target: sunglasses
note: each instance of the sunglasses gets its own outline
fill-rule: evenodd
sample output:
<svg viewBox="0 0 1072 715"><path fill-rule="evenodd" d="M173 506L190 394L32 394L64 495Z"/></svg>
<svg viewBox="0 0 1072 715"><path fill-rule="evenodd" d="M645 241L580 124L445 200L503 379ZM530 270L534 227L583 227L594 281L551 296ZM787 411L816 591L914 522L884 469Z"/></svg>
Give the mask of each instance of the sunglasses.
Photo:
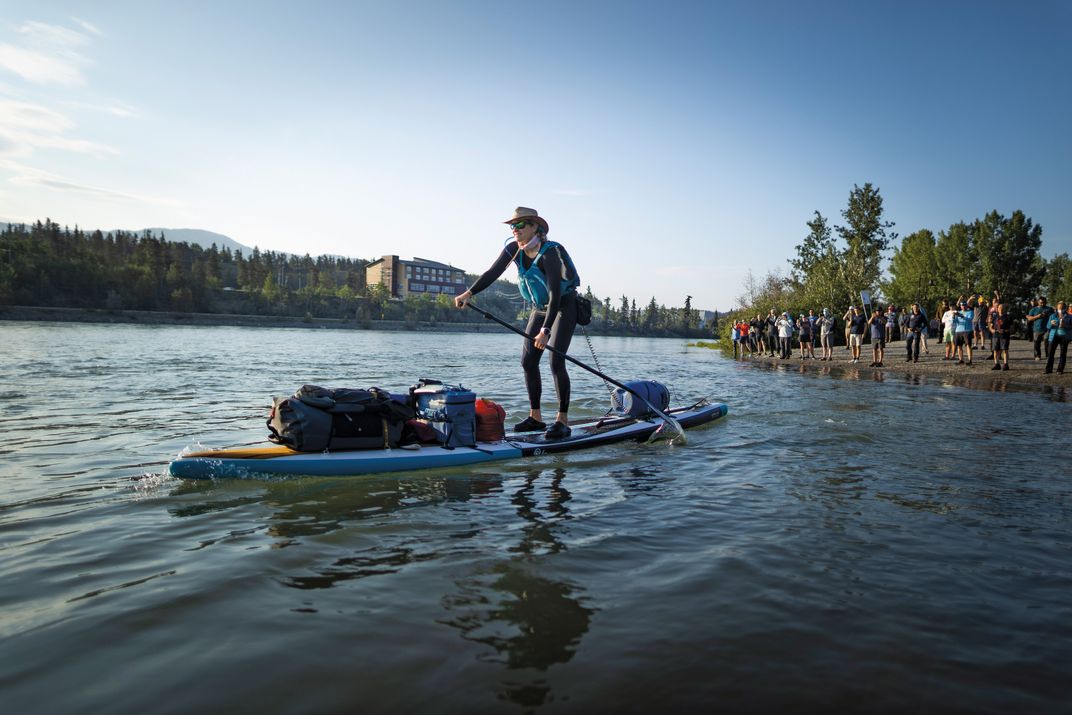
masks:
<svg viewBox="0 0 1072 715"><path fill-rule="evenodd" d="M514 230L520 230L530 225L532 225L530 221L524 220L508 224Z"/></svg>

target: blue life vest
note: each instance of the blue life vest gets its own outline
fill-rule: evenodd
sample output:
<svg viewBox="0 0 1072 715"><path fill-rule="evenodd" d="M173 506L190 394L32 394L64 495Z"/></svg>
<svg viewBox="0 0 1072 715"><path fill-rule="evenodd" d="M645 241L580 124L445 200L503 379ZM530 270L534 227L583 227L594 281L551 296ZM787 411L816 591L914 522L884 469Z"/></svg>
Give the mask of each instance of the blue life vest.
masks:
<svg viewBox="0 0 1072 715"><path fill-rule="evenodd" d="M519 290L521 297L527 302L539 308L546 307L549 302L550 298L547 282L548 278L538 266L539 261L548 250L552 248L556 249L562 265L562 275L560 281L560 294L564 295L579 286L579 277L571 258L568 253L561 245L546 239L528 269L524 269L522 259L523 251L518 250L515 260L518 268ZM508 243L514 241L510 239Z"/></svg>
<svg viewBox="0 0 1072 715"><path fill-rule="evenodd" d="M1050 315L1048 325L1049 329L1048 340L1052 343L1056 337L1068 338L1072 333L1072 314L1066 312L1063 316L1055 312Z"/></svg>
<svg viewBox="0 0 1072 715"><path fill-rule="evenodd" d="M954 319L955 332L971 332L974 314L974 310L970 308L969 309L956 311Z"/></svg>

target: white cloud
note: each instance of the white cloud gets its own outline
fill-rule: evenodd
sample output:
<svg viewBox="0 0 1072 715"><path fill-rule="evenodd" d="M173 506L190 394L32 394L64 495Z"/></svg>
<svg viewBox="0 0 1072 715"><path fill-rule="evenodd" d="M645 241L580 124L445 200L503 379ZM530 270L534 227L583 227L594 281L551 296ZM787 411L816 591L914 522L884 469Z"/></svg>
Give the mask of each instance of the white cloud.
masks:
<svg viewBox="0 0 1072 715"><path fill-rule="evenodd" d="M67 106L85 110L109 114L116 117L127 119L141 116L140 111L134 106L121 102L105 105L74 102L66 103Z"/></svg>
<svg viewBox="0 0 1072 715"><path fill-rule="evenodd" d="M119 153L113 147L67 136L67 132L74 127L74 122L64 115L50 108L25 102L0 100L0 155L17 156L27 156L39 148L48 148L74 152L102 155Z"/></svg>
<svg viewBox="0 0 1072 715"><path fill-rule="evenodd" d="M118 201L143 203L170 206L181 206L180 202L169 199L128 193L77 182L72 180L14 162L0 159L0 168L13 172L9 180L11 183L22 186L43 188L58 192L80 194Z"/></svg>
<svg viewBox="0 0 1072 715"><path fill-rule="evenodd" d="M0 130L11 129L31 130L40 132L55 133L66 131L73 126L73 122L62 114L46 107L25 102L11 101L0 101Z"/></svg>
<svg viewBox="0 0 1072 715"><path fill-rule="evenodd" d="M66 27L31 21L16 28L14 36L22 41L18 43L6 42L0 43L0 70L6 70L32 83L39 84L79 85L84 83L83 69L90 61L78 50L88 42L88 37L82 33Z"/></svg>
<svg viewBox="0 0 1072 715"><path fill-rule="evenodd" d="M79 184L61 179L35 175L19 175L11 178L11 182L19 185L43 187L57 191L89 194L100 197L128 201L134 201L139 200L135 196L103 188Z"/></svg>
<svg viewBox="0 0 1072 715"><path fill-rule="evenodd" d="M71 21L75 23L91 34L98 36L103 36L104 34L101 30L91 23L74 16L71 16Z"/></svg>
<svg viewBox="0 0 1072 715"><path fill-rule="evenodd" d="M40 84L55 84L68 85L81 84L83 80L80 67L62 58L51 57L44 53L17 47L6 43L0 43L0 69L4 69L18 75L27 81Z"/></svg>

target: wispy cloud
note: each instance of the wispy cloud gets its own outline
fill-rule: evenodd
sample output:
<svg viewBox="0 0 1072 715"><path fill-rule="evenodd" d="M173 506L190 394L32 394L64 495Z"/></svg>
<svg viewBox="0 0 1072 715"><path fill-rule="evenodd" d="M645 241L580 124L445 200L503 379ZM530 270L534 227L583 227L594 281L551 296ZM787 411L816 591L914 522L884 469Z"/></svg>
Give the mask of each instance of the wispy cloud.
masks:
<svg viewBox="0 0 1072 715"><path fill-rule="evenodd" d="M67 86L84 84L83 68L91 63L80 50L89 40L86 34L70 28L33 21L29 21L18 27L9 38L15 41L0 42L0 70L5 70L35 84L57 84ZM85 27L88 23L81 22L80 26Z"/></svg>
<svg viewBox="0 0 1072 715"><path fill-rule="evenodd" d="M13 172L8 181L17 185L43 188L58 192L86 195L116 201L146 203L170 206L181 206L180 202L170 199L134 194L78 182L8 160L0 159L0 168Z"/></svg>
<svg viewBox="0 0 1072 715"><path fill-rule="evenodd" d="M71 16L71 21L78 25L91 34L98 36L104 36L104 34L101 30L91 23L74 16Z"/></svg>
<svg viewBox="0 0 1072 715"><path fill-rule="evenodd" d="M139 109L131 105L120 102L106 105L98 104L92 104L77 102L69 102L64 105L84 110L109 114L113 116L126 119L140 117L141 113Z"/></svg>
<svg viewBox="0 0 1072 715"><path fill-rule="evenodd" d="M66 115L47 107L26 102L0 100L0 156L27 156L39 148L57 149L79 153L106 155L119 153L114 147L68 136L68 132L74 128L74 123Z"/></svg>
<svg viewBox="0 0 1072 715"><path fill-rule="evenodd" d="M127 201L139 201L138 197L128 194L98 187L83 185L60 179L51 178L43 176L19 175L11 178L12 183L30 186L37 186L63 192L69 192L93 195L99 197Z"/></svg>

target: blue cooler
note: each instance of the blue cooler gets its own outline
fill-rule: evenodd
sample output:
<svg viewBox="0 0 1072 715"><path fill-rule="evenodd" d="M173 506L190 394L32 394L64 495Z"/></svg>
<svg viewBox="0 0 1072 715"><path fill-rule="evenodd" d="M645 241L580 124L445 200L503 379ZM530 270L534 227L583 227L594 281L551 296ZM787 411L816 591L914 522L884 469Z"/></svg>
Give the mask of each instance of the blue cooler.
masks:
<svg viewBox="0 0 1072 715"><path fill-rule="evenodd" d="M440 434L443 445L449 448L475 446L475 393L459 385L446 385L434 380L422 379L410 391L418 418L432 426Z"/></svg>

